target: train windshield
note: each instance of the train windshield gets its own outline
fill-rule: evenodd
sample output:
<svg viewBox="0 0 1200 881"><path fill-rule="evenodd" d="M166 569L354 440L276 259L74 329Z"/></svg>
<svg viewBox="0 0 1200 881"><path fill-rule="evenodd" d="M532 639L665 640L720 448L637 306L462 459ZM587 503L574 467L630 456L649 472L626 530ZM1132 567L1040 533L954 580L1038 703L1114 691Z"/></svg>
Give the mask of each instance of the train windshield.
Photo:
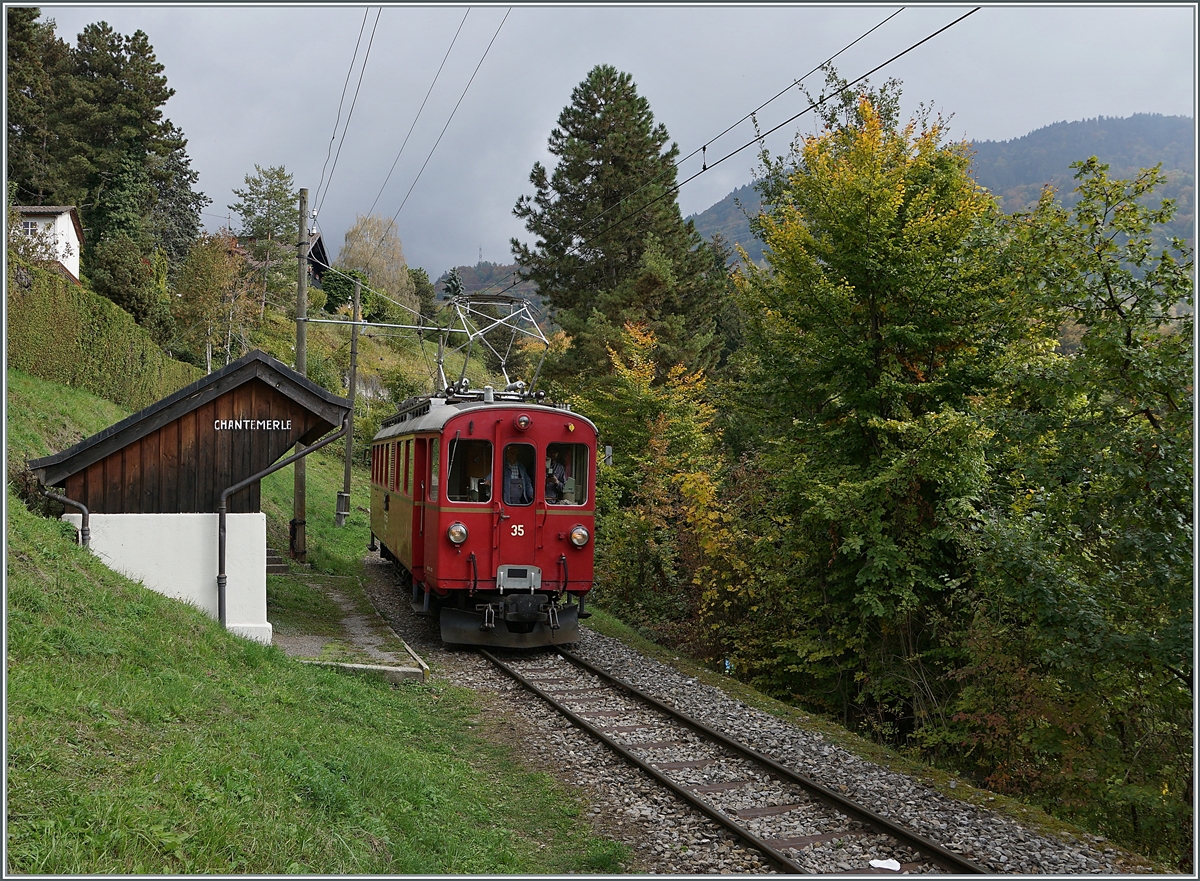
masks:
<svg viewBox="0 0 1200 881"><path fill-rule="evenodd" d="M450 440L448 454L447 499L453 502L490 502L492 495L491 485L492 443L485 440L457 440Z"/></svg>
<svg viewBox="0 0 1200 881"><path fill-rule="evenodd" d="M551 504L578 505L586 503L588 499L589 447L583 444L552 443L547 446L545 466L545 489L547 502Z"/></svg>

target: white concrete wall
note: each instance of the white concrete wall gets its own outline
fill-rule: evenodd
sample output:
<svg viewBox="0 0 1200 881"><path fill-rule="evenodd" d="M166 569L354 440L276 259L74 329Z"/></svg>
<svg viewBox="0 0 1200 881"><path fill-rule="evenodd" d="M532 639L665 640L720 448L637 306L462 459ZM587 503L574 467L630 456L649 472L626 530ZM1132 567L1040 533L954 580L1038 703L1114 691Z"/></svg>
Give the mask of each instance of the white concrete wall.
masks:
<svg viewBox="0 0 1200 881"><path fill-rule="evenodd" d="M164 595L188 602L218 618L217 592L219 519L217 514L185 513L181 514L91 514L90 519L90 549L111 568ZM266 617L266 530L265 513L227 514L226 593L227 630L270 645L273 629ZM82 517L80 513L66 513L63 518L79 529Z"/></svg>

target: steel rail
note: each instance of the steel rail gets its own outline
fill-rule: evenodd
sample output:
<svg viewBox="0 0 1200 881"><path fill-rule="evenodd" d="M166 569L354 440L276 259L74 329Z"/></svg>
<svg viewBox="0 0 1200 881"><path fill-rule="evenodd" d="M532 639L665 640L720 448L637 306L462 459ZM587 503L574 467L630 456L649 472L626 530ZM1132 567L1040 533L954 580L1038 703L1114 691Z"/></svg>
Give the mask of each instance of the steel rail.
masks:
<svg viewBox="0 0 1200 881"><path fill-rule="evenodd" d="M652 777L690 805L765 855L778 867L792 874L808 874L800 865L695 795L637 756L551 696L537 685L484 649L479 649L482 655L526 688L536 694L569 719L573 724L587 732L627 761Z"/></svg>
<svg viewBox="0 0 1200 881"><path fill-rule="evenodd" d="M989 874L986 870L944 847L871 810L844 797L814 780L793 770L679 711L565 649L557 648L557 652L572 663L623 690L725 747L799 785L823 803L876 829L886 833L924 854L931 861L954 874Z"/></svg>

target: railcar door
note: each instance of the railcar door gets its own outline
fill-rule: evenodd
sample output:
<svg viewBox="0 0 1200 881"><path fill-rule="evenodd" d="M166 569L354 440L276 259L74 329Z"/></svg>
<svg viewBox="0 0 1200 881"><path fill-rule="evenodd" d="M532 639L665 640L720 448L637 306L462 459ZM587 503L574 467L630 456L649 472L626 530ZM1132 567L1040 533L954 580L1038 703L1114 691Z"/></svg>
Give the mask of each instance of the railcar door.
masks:
<svg viewBox="0 0 1200 881"><path fill-rule="evenodd" d="M508 442L504 447L495 477L496 487L495 503L498 519L498 566L515 568L531 567L535 558L535 510L536 478L542 474L536 467L536 450L533 444L526 442ZM513 585L527 577L514 572L510 575Z"/></svg>

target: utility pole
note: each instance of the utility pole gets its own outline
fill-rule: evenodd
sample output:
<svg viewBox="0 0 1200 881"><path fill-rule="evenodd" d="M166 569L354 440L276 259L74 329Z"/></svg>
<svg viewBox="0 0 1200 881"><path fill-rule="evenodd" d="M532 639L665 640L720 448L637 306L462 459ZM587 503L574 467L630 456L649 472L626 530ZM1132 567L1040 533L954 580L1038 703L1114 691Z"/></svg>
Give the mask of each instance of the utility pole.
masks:
<svg viewBox="0 0 1200 881"><path fill-rule="evenodd" d="M295 369L302 375L306 375L306 338L308 235L308 188L301 188L299 194L298 268L296 322ZM293 558L300 562L306 561L306 458L300 458L294 464L294 512L290 527L290 548ZM297 452L303 451L304 445L297 443L296 448Z"/></svg>
<svg viewBox="0 0 1200 881"><path fill-rule="evenodd" d="M351 473L353 452L353 426L356 383L357 347L359 331L358 323L360 319L360 297L361 281L355 278L352 306L352 318L354 323L352 328L350 356L349 395L351 406L348 418L348 424L345 442L344 490L338 494L335 518L335 526L344 527L350 508Z"/></svg>

